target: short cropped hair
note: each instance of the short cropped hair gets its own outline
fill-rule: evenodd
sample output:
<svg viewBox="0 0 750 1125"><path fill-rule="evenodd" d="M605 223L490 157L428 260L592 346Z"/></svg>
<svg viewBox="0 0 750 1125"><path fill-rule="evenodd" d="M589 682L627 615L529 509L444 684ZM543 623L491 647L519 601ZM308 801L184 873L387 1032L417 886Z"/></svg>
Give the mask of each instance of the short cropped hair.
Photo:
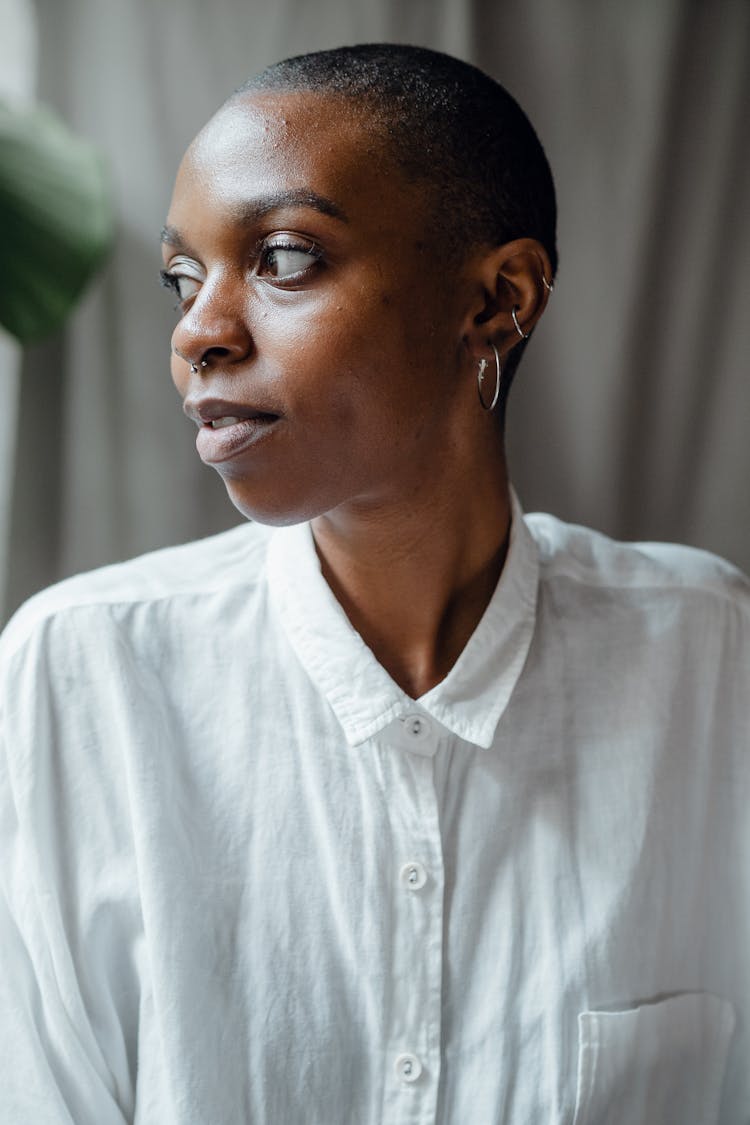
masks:
<svg viewBox="0 0 750 1125"><path fill-rule="evenodd" d="M547 250L554 275L557 269L555 191L551 171L541 143L525 113L504 87L474 66L450 56L421 47L391 44L367 44L336 48L297 56L275 63L245 83L233 96L266 91L308 91L348 99L374 134L381 137L387 152L409 180L423 181L433 189L436 230L448 251L465 255L477 245L500 245L522 237L537 239ZM506 362L503 382L505 395L524 347L519 343Z"/></svg>

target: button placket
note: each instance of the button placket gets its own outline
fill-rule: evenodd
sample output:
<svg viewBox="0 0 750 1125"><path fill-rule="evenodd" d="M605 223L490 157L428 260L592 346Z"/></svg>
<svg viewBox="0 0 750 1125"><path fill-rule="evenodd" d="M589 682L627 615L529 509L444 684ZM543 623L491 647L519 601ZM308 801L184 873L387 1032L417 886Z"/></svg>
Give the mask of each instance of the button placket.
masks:
<svg viewBox="0 0 750 1125"><path fill-rule="evenodd" d="M444 732L432 718L416 708L394 721L391 734L399 797L394 828L398 825L394 843L397 848L392 876L394 892L393 979L399 983L387 1047L391 1077L385 1104L385 1120L433 1121L437 1098L440 1070L443 911L443 866L437 793L435 788L433 760Z"/></svg>

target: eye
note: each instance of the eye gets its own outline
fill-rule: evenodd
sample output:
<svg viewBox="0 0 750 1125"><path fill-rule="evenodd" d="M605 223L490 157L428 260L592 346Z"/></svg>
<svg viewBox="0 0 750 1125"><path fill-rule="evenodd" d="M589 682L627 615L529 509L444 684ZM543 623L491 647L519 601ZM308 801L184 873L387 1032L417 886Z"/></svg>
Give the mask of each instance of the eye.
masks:
<svg viewBox="0 0 750 1125"><path fill-rule="evenodd" d="M261 251L258 267L258 275L281 280L295 280L302 277L320 261L321 252L314 244L301 241L287 239L273 243L266 243Z"/></svg>
<svg viewBox="0 0 750 1125"><path fill-rule="evenodd" d="M201 283L197 277L173 267L173 268L160 270L160 279L163 286L173 291L178 296L178 308L198 294Z"/></svg>
<svg viewBox="0 0 750 1125"><path fill-rule="evenodd" d="M184 311L184 307L198 294L203 281L202 272L196 264L189 259L178 258L171 259L168 269L160 270L159 274L164 288L169 289L178 296L178 304L174 306L179 311Z"/></svg>

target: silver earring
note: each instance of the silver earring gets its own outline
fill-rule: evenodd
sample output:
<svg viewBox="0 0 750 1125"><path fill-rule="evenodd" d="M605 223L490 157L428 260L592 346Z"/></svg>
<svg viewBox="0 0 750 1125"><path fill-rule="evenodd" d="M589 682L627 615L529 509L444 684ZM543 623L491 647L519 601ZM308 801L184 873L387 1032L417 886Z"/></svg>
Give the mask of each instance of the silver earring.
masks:
<svg viewBox="0 0 750 1125"><path fill-rule="evenodd" d="M543 273L542 275L543 286L544 285L548 292L552 292L554 288L554 279L549 283Z"/></svg>
<svg viewBox="0 0 750 1125"><path fill-rule="evenodd" d="M501 380L501 366L498 352L493 342L489 340L489 344L493 351L494 355L496 370L496 382L494 394L491 404L487 405L483 397L482 390L486 369L488 365L488 361L483 358L479 361L477 378L478 386L478 394L480 403L483 409L488 412L493 411L499 399Z"/></svg>
<svg viewBox="0 0 750 1125"><path fill-rule="evenodd" d="M529 334L524 333L519 324L516 313L516 308L514 307L511 313L514 325L521 339L525 340L529 338Z"/></svg>

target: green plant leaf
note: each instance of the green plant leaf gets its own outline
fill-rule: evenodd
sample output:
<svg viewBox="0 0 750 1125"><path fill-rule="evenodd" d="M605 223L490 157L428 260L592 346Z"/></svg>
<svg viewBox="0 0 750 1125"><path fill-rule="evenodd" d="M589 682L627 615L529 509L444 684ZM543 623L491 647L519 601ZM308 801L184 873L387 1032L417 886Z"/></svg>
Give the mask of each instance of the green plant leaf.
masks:
<svg viewBox="0 0 750 1125"><path fill-rule="evenodd" d="M96 269L101 265L112 242L114 221L107 178L102 158L93 146L72 134L51 112L39 107L17 107L0 103L0 323L23 344L40 339L60 327Z"/></svg>

